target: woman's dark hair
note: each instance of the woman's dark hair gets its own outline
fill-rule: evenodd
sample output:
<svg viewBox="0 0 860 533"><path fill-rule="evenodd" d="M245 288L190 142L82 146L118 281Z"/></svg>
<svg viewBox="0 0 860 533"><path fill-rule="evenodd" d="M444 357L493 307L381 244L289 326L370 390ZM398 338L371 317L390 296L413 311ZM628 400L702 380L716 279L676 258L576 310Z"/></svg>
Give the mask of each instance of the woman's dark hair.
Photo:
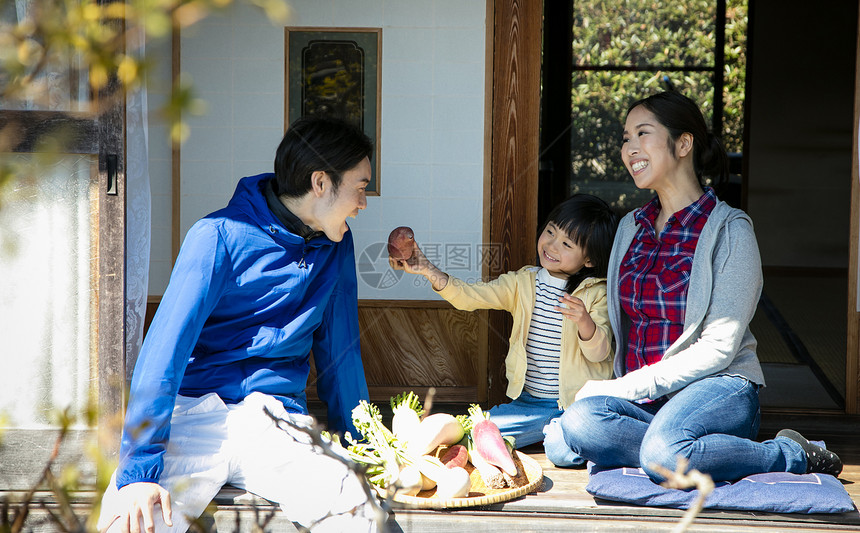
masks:
<svg viewBox="0 0 860 533"><path fill-rule="evenodd" d="M299 197L311 189L311 175L316 171L325 171L330 177L334 190L337 191L343 173L353 168L366 157L371 159L373 151L373 143L360 129L344 121L328 117L306 116L297 120L289 127L277 149L274 165L275 181L275 192L278 196Z"/></svg>
<svg viewBox="0 0 860 533"><path fill-rule="evenodd" d="M569 277L565 289L567 293L572 293L583 280L589 277L606 277L609 263L609 258L616 231L619 223L619 217L604 200L590 194L575 194L559 204L550 212L539 233L543 232L549 223L554 224L558 229L567 233L572 241L582 249L585 255L592 263L591 267L584 267Z"/></svg>
<svg viewBox="0 0 860 533"><path fill-rule="evenodd" d="M694 139L693 148L694 171L701 186L706 186L706 178L711 178L711 184L717 192L727 183L729 174L727 153L719 137L709 131L699 106L691 99L675 91L666 91L638 100L628 107L627 114L640 105L655 115L657 119L669 132L669 149L675 157L675 142L684 133L691 133Z"/></svg>

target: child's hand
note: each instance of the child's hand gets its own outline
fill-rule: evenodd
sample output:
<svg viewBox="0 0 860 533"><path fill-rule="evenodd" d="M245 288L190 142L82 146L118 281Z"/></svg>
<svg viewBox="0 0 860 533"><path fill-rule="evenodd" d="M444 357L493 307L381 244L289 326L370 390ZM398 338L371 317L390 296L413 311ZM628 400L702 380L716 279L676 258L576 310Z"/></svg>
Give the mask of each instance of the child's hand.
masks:
<svg viewBox="0 0 860 533"><path fill-rule="evenodd" d="M434 266L425 256L416 242L413 242L413 249L411 257L406 260L396 259L389 254L389 263L392 268L396 270L402 270L408 273L413 274L423 275L425 271Z"/></svg>
<svg viewBox="0 0 860 533"><path fill-rule="evenodd" d="M434 289L438 291L443 289L447 284L448 280L448 276L442 272L425 256L416 242L413 242L413 255L407 260L399 260L389 256L389 263L392 269L399 270L412 274L422 275L430 281Z"/></svg>
<svg viewBox="0 0 860 533"><path fill-rule="evenodd" d="M586 308L584 303L581 299L565 293L559 299L560 304L556 309L561 312L563 316L577 323L579 337L583 340L587 341L593 337L596 327Z"/></svg>

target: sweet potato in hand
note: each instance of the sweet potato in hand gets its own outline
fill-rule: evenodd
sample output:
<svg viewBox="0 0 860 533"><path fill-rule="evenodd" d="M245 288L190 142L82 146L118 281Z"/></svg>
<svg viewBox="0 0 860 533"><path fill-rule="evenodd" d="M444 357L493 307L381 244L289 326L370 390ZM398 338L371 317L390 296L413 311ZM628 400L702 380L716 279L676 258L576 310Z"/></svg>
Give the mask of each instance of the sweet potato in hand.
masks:
<svg viewBox="0 0 860 533"><path fill-rule="evenodd" d="M397 260L407 260L411 258L413 252L414 238L414 231L409 227L405 226L401 226L394 229L390 234L388 240L388 251L390 256Z"/></svg>

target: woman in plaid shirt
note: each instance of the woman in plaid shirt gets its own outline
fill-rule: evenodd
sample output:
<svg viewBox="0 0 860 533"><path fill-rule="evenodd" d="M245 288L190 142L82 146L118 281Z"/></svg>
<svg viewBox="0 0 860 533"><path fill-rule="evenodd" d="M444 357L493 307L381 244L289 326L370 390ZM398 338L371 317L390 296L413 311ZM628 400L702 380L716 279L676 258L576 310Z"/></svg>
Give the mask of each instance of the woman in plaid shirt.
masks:
<svg viewBox="0 0 860 533"><path fill-rule="evenodd" d="M653 466L675 470L677 457L688 459L690 467L711 475L715 481L740 479L752 474L775 471L799 473L815 472L838 475L843 467L837 455L812 444L795 431L783 429L774 440L755 442L760 420L758 390L765 384L749 325L761 294L762 278L760 258L751 220L745 213L720 201L705 180L721 183L728 175L726 153L719 139L710 132L696 103L677 92L665 92L637 101L628 110L620 155L638 188L655 190L657 196L642 208L627 214L621 222L613 246L608 273L608 302L610 322L617 342L614 367L616 379L588 381L561 418L564 439L575 453L602 466L641 466L655 482L664 479Z"/></svg>

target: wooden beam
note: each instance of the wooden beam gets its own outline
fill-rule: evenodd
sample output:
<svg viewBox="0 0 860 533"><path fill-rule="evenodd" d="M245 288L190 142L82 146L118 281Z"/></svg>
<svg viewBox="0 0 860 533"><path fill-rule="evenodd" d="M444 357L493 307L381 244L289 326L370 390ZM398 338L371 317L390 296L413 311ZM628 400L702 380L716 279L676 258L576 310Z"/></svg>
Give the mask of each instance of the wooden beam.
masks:
<svg viewBox="0 0 860 533"><path fill-rule="evenodd" d="M97 122L91 113L47 111L15 110L4 110L0 118L0 131L12 136L11 151L27 153L46 151L73 154L92 154L98 152L98 133ZM60 141L58 145L41 146L45 140Z"/></svg>
<svg viewBox="0 0 860 533"><path fill-rule="evenodd" d="M490 268L489 276L493 278L505 272L534 262L537 225L539 150L540 86L542 27L542 3L523 0L496 0L494 12L493 62L492 143L490 216L490 243L501 248L501 265ZM488 401L494 405L505 401L504 361L511 324L509 314L500 312L490 312L488 327Z"/></svg>

